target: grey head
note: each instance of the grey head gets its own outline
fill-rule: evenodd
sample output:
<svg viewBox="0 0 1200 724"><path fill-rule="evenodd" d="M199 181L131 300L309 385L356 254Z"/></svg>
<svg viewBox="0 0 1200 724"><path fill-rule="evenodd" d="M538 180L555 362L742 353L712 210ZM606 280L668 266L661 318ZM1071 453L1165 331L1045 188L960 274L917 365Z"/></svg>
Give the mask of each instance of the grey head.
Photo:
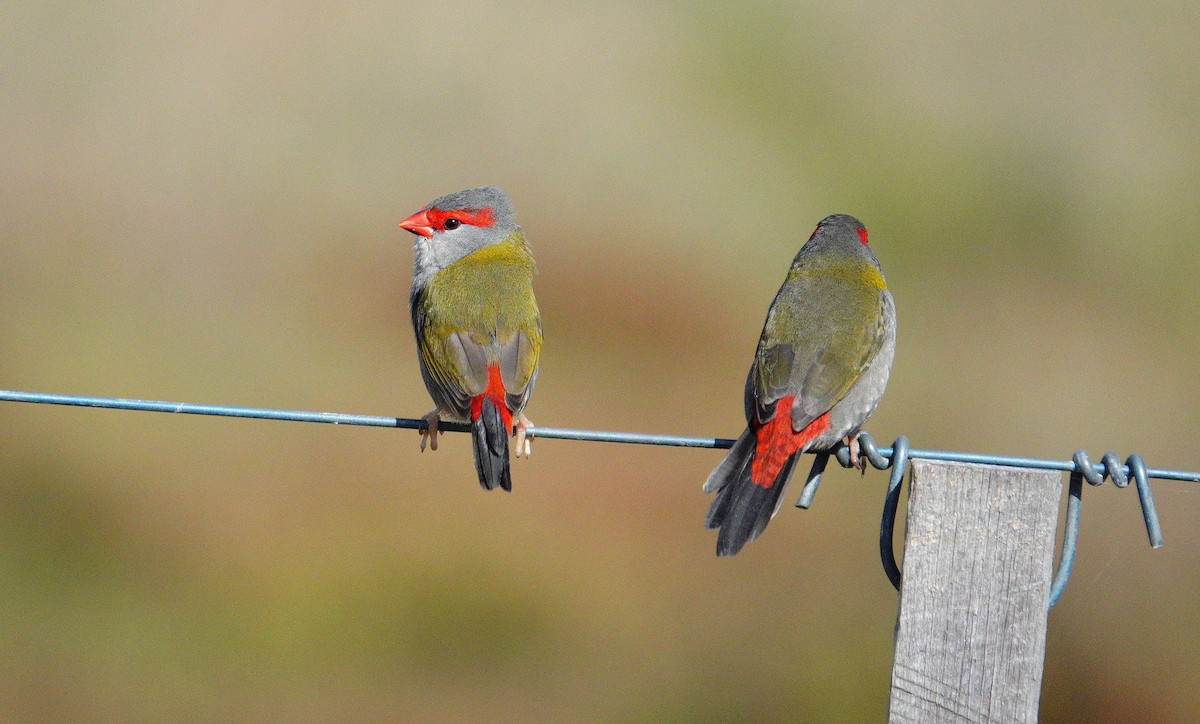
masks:
<svg viewBox="0 0 1200 724"><path fill-rule="evenodd" d="M440 197L400 223L400 227L414 234L414 287L421 287L438 271L474 251L507 238L516 231L515 213L508 195L497 186L486 186L457 192Z"/></svg>
<svg viewBox="0 0 1200 724"><path fill-rule="evenodd" d="M834 214L826 217L820 221L807 242L803 245L798 256L818 252L847 254L867 258L878 267L877 261L867 242L868 236L865 226L855 217L844 214Z"/></svg>

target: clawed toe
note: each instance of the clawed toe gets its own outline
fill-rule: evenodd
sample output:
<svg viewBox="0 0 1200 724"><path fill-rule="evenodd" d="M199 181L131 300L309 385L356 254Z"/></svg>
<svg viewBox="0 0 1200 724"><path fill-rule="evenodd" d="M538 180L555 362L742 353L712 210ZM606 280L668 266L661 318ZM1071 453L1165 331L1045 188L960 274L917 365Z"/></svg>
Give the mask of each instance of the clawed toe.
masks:
<svg viewBox="0 0 1200 724"><path fill-rule="evenodd" d="M522 413L518 417L514 427L516 437L515 454L518 458L523 456L527 458L531 455L531 446L532 436L527 434L528 429L533 427L533 423Z"/></svg>
<svg viewBox="0 0 1200 724"><path fill-rule="evenodd" d="M438 428L439 420L437 409L427 414L423 418L426 423L426 428L419 430L421 437L420 451L424 452L427 442L432 451L436 451L438 447L438 439L439 432Z"/></svg>
<svg viewBox="0 0 1200 724"><path fill-rule="evenodd" d="M849 449L849 457L851 466L858 469L861 474L865 475L866 463L866 459L860 455L860 448L857 435L847 436L845 441Z"/></svg>

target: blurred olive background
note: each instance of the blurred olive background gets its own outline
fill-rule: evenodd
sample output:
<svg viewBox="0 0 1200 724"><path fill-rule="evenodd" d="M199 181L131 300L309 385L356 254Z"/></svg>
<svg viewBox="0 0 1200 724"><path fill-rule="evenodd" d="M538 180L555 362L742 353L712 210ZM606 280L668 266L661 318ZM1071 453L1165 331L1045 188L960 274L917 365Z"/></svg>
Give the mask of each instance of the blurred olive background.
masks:
<svg viewBox="0 0 1200 724"><path fill-rule="evenodd" d="M1066 459L1075 448L1142 453L1153 467L1199 469L1200 14L1193 3L992 6L769 3L549 3L63 4L7 2L0 11L0 385L8 389L406 416L428 412L406 311L412 241L395 223L440 194L493 182L510 191L537 256L546 341L530 415L539 425L735 437L742 427L741 386L765 311L794 253L823 215L844 211L864 220L899 305L899 346L890 389L868 429L883 441L905 433L915 446ZM480 491L464 435L422 455L414 432L4 403L0 416L0 719L188 719L882 720L886 709L897 598L879 566L876 538L885 474L831 470L811 511L785 506L764 536L733 560L716 560L701 484L722 453L546 440L515 466L512 495ZM1193 721L1200 711L1200 486L1154 483L1167 546L1150 550L1133 490L1088 489L1075 576L1050 621L1042 710L1044 721Z"/></svg>

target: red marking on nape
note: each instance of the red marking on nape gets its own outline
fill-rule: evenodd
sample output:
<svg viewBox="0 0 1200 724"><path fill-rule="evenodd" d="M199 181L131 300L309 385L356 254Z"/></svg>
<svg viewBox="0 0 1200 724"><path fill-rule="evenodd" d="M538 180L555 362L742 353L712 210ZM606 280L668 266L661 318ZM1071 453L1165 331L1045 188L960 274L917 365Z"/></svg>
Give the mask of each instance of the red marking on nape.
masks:
<svg viewBox="0 0 1200 724"><path fill-rule="evenodd" d="M791 408L794 396L786 396L777 401L775 416L771 420L755 429L756 445L751 465L751 479L752 483L765 489L771 488L788 458L816 437L829 429L829 412L824 413L798 432L793 432L791 424Z"/></svg>
<svg viewBox="0 0 1200 724"><path fill-rule="evenodd" d="M506 392L498 364L495 363L488 365L488 381L485 392L470 399L470 413L472 422L478 420L481 415L483 399L487 398L491 400L499 412L506 431L511 435L512 427L512 412L507 406L505 399Z"/></svg>
<svg viewBox="0 0 1200 724"><path fill-rule="evenodd" d="M857 231L860 240L863 245L868 245L868 231L864 228L858 228Z"/></svg>
<svg viewBox="0 0 1200 724"><path fill-rule="evenodd" d="M492 208L486 207L481 209L457 209L453 210L431 209L427 210L427 216L433 228L439 231L445 230L446 220L454 219L462 223L480 227L491 227L495 222Z"/></svg>

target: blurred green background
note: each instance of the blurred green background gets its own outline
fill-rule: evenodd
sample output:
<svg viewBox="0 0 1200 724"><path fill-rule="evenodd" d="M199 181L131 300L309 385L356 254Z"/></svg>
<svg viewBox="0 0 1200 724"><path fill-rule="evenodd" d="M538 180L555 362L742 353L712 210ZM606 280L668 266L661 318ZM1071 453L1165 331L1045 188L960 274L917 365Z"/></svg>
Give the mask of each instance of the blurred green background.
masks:
<svg viewBox="0 0 1200 724"><path fill-rule="evenodd" d="M794 252L826 213L849 212L864 220L899 305L899 345L890 390L868 428L881 441L906 433L916 447L1065 458L1077 447L1143 454L1151 466L1199 469L1200 12L1194 2L1070 4L547 3L210 4L6 2L0 9L0 384L8 389L407 416L428 411L406 310L412 241L395 223L439 194L492 182L510 191L541 267L536 284L547 336L530 416L539 425L734 437L742 429L741 385L768 304ZM701 484L721 453L541 440L531 461L515 461L512 495L481 492L464 435L420 455L416 432L6 404L0 419L0 719L187 719L881 720L886 710L897 599L878 564L876 533L885 475L831 470L811 511L785 506L765 535L734 560L716 560ZM1043 721L1195 721L1200 708L1200 486L1154 483L1167 546L1150 551L1133 490L1088 489L1075 576L1050 621L1042 710Z"/></svg>

